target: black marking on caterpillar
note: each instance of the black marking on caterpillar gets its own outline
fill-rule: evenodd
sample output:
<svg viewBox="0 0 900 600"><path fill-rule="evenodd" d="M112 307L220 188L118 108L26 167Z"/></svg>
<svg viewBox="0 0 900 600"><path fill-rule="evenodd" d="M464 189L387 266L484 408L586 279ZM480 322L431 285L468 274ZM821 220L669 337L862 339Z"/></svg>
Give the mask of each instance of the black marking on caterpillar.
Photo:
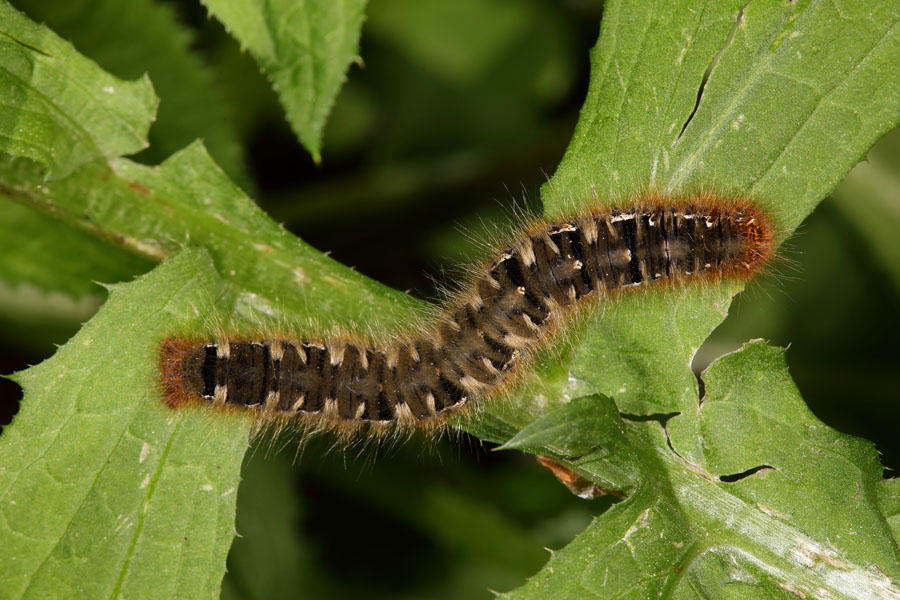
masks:
<svg viewBox="0 0 900 600"><path fill-rule="evenodd" d="M194 340L171 336L161 343L160 369L165 404L175 409L192 402L251 412L276 419L309 418L324 425L403 424L430 425L503 387L571 310L614 291L696 279L749 278L769 261L774 249L772 228L767 217L748 200L702 194L677 200L653 197L624 208L592 210L553 222L535 222L475 275L468 290L445 310L441 317L421 332L372 345L348 340L252 339Z"/></svg>

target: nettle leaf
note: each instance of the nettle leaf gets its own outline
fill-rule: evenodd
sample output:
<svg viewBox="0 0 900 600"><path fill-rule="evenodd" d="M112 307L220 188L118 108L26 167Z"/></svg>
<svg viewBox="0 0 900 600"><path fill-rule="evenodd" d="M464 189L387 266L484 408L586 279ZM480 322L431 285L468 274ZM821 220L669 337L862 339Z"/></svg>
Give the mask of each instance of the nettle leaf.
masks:
<svg viewBox="0 0 900 600"><path fill-rule="evenodd" d="M580 444L623 449L641 474L630 497L600 517L569 546L555 553L543 571L508 597L534 598L767 597L892 598L898 591L892 582L900 573L896 555L896 540L879 505L882 468L872 443L839 433L821 423L805 406L784 364L784 351L757 341L715 363L705 375L707 393L697 415L677 415L664 424L657 421L621 421L624 435L608 435L609 427L581 431ZM703 437L703 464L687 460L672 449L671 429L684 419L696 419ZM577 461L578 472L601 482L623 455L614 451L611 456ZM571 402L545 417L561 421L574 411L583 412L584 403Z"/></svg>
<svg viewBox="0 0 900 600"><path fill-rule="evenodd" d="M737 1L638 7L612 1L605 5L599 45L593 50L590 88L576 132L559 169L542 193L547 212L558 213L570 202L589 203L592 199L574 191L595 189L602 200L643 185L671 193L701 188L750 194L772 211L787 237L884 132L897 123L896 95L900 89L897 77L897 6L876 2L860 2L848 7L821 1L749 3Z"/></svg>
<svg viewBox="0 0 900 600"><path fill-rule="evenodd" d="M627 500L602 516L513 597L788 597L896 597L897 543L888 525L897 515L894 505L878 506L888 496L874 449L867 443L834 432L816 420L800 401L778 351L758 343L717 363L706 376L707 393L702 404L688 365L701 342L723 317L737 286L725 285L621 299L592 320L567 360L571 380L558 380L558 398L596 392L610 397L622 412L657 418L625 423L627 444L598 427L599 438L572 440L583 428L548 428L529 435L600 486L619 490L640 481ZM560 169L544 190L545 208L553 214L582 199L571 190L594 188L602 199L641 183L672 193L704 187L749 193L773 214L782 238L788 235L880 135L898 123L896 97L900 64L900 11L862 3L846 10L829 3L737 4L657 11L607 2L598 46L594 51L591 87L577 132ZM548 405L526 399L493 418L513 431L532 421L535 408ZM574 409L580 420L590 420L583 402L571 404L550 421L564 421ZM599 450L582 457L571 455L572 445ZM637 477L621 468L636 463Z"/></svg>
<svg viewBox="0 0 900 600"><path fill-rule="evenodd" d="M178 19L174 5L147 0L129 0L126 11L119 0L16 0L16 5L36 21L43 22L61 36L71 41L80 52L89 57L112 74L125 79L137 78L147 72L161 101L157 117L149 134L150 147L141 154L142 162L156 163L201 137L218 164L233 178L244 179L243 150L231 119L230 109L217 88L216 75L189 48L196 43L193 32Z"/></svg>
<svg viewBox="0 0 900 600"><path fill-rule="evenodd" d="M336 324L381 327L405 321L417 314L417 302L407 295L392 290L331 259L299 240L270 218L231 181L211 159L199 141L152 168L124 159L92 164L63 179L34 188L23 187L8 191L8 195L19 202L48 209L73 224L97 232L151 259L160 260L173 256L181 247L202 246L208 249L218 269L240 293L231 309L235 317L260 327L262 319L281 329L315 321L317 328L328 328Z"/></svg>
<svg viewBox="0 0 900 600"><path fill-rule="evenodd" d="M308 0L302 3L291 0L203 0L210 11L253 56L269 77L286 111L288 121L304 146L317 162L321 162L321 140L326 121L350 64L357 57L360 33L364 17L365 0L350 0L339 2L328 0Z"/></svg>
<svg viewBox="0 0 900 600"><path fill-rule="evenodd" d="M248 423L239 417L214 422L189 410L176 413L163 408L152 383L156 376L156 349L159 339L174 327L194 327L215 310L210 290L223 289L205 251L195 250L183 253L135 282L112 287L109 299L93 319L50 359L13 377L26 391L21 411L0 439L0 540L0 572L6 597L191 597L216 597L220 588L225 559L234 531L234 513L241 460L248 444Z"/></svg>
<svg viewBox="0 0 900 600"><path fill-rule="evenodd" d="M143 158L165 157L201 136L218 162L233 176L242 175L242 150L228 122L223 100L215 94L211 72L187 48L192 42L190 31L178 22L171 7L146 0L130 3L126 11L118 1L86 2L20 0L15 4L37 21L46 21L59 35L72 41L80 50L121 78L138 77L149 71L155 87L164 99L149 135L153 145L142 153ZM4 201L0 211L0 252L6 259L0 267L0 280L10 288L0 298L0 302L8 312L58 319L61 304L70 303L68 312L80 320L88 319L106 293L93 282L118 282L149 269L153 264L88 232L80 232L50 216ZM83 69L96 70L74 52L66 65L67 78L83 80ZM69 119L58 119L55 125L63 129L79 116L72 111ZM97 116L111 117L110 111L97 111ZM88 135L102 136L104 131L98 128ZM50 146L42 148L45 155L55 152ZM126 152L123 147L109 156ZM97 77L109 77L97 70ZM41 90L34 83L34 94ZM117 106L117 113L128 107Z"/></svg>
<svg viewBox="0 0 900 600"><path fill-rule="evenodd" d="M35 24L4 2L0 7L0 50L1 56L0 87L4 92L0 132L3 141L0 168L4 181L25 179L33 183L43 178L56 178L69 174L76 168L93 160L137 152L147 146L146 135L155 113L157 103L149 79L127 82L114 78L80 55L66 42L44 27ZM37 164L29 168L22 160Z"/></svg>
<svg viewBox="0 0 900 600"><path fill-rule="evenodd" d="M268 319L282 327L314 319L322 328L338 324L367 323L377 326L408 320L418 304L409 297L370 280L328 258L297 239L261 211L215 164L199 141L152 168L124 158L96 159L106 155L81 154L82 167L75 169L74 163L61 170L53 159L64 132L71 140L101 138L134 103L119 95L121 102L109 108L93 107L99 115L85 122L80 117L85 107L47 101L38 107L21 108L27 118L39 120L58 134L52 139L35 137L30 147L34 156L49 157L40 165L53 170L54 179L45 181L20 175L33 173L15 161L0 163L1 191L9 199L36 208L157 262L172 256L183 246L203 246L209 250L218 268L241 292L236 310L258 326L260 319ZM43 27L40 31L48 46L64 48L66 60L59 65L58 80L98 79L110 84L110 89L128 85L107 75ZM25 96L55 98L53 89L47 89L42 79L32 82L21 78ZM0 155L16 156L19 147L17 138L0 139ZM17 54L0 55L12 68L20 62ZM13 11L27 32L37 27ZM71 132L72 123L83 123L81 131ZM136 147L145 145L146 128ZM16 106L8 118L16 120ZM305 293L295 292L300 285Z"/></svg>
<svg viewBox="0 0 900 600"><path fill-rule="evenodd" d="M852 167L878 137L900 122L900 111L893 100L900 91L900 34L892 28L900 16L879 6L855 5L852 11L837 12L835 5L821 2L776 4L712 3L698 11L695 5L668 6L665 11L610 2L605 5L600 41L592 54L591 85L575 135L555 176L543 187L544 210L551 215L565 212L573 205L615 201L623 192L644 185L675 193L702 189L749 194L773 216L780 240L785 238ZM539 396L572 397L597 393L613 398L623 412L646 415L697 411L697 385L689 366L698 347L725 315L739 284L727 283L670 290L665 293L629 295L599 309L565 358L549 357L542 366L545 384ZM533 420L536 404L527 398L493 412L514 431ZM680 451L699 461L699 430L685 434ZM849 46L836 32L854 32ZM851 118L834 106L855 107ZM871 26L871 14L878 14L878 27ZM805 82L801 94L796 88L797 80ZM567 375L548 377L551 371Z"/></svg>
<svg viewBox="0 0 900 600"><path fill-rule="evenodd" d="M0 151L18 157L22 138L30 139L28 169L13 159L1 169L5 196L40 209L155 260L172 258L134 283L111 288L110 298L96 317L49 360L14 377L25 389L21 410L0 437L0 576L9 597L217 597L234 528L235 499L241 461L248 444L249 424L244 418L211 419L209 413L172 412L161 405L157 383L157 348L161 337L184 331L201 331L226 320L238 323L242 314L257 326L270 305L250 290L281 289L286 315L347 315L362 298L387 296L386 289L311 250L271 221L221 172L198 143L156 169L120 159L109 162L96 159L142 147L155 101L146 80L137 87L150 96L139 106L131 96L106 91L122 104L92 105L90 93L69 105L66 87L48 85L45 74L29 80L24 64L40 74L50 60L54 81L83 86L97 81L113 90L135 90L135 86L108 76L43 27L37 27L3 4L10 51L0 54L1 71L14 79L24 101L4 113L17 134L0 138ZM386 321L413 304L394 292L375 307ZM131 111L145 116L140 127L119 127ZM206 249L178 251L190 242L208 246L220 265L217 271ZM99 153L90 145L101 138L106 144ZM267 257L257 266L247 259L252 256ZM314 296L297 295L298 283ZM134 136L113 135L124 128ZM27 124L43 124L30 133Z"/></svg>
<svg viewBox="0 0 900 600"><path fill-rule="evenodd" d="M417 301L362 276L311 248L265 215L213 162L201 142L192 144L154 168L127 159L87 153L79 154L79 169L74 161L62 168L54 158L63 142L73 145L80 139L104 138L113 153L126 153L134 148L113 146L105 137L134 106L132 98L117 94L118 104L91 107L97 114L87 121L81 117L85 107L55 100L34 106L12 107L7 118L15 122L19 110L23 119L40 120L54 135L46 139L32 134L22 122L17 133L31 138L30 152L44 162L24 164L16 160L0 162L1 193L12 200L36 208L157 262L172 256L183 246L205 246L219 269L241 292L235 310L257 326L263 318L282 328L314 319L320 327L369 323L373 328L407 320L416 313ZM111 90L131 86L106 74L44 28L39 28L7 7L25 32L39 32L48 47L59 48L64 61L57 61L56 81L101 81ZM32 82L23 76L19 78L23 97L54 98L65 90L48 87L41 77ZM19 156L19 142L16 137L0 138L0 156ZM7 72L20 64L20 56L13 53L0 55ZM40 64L41 52L13 45L14 50L24 52ZM34 165L53 171L50 181L35 176ZM156 106L148 80L143 80L150 97L146 108ZM146 125L134 147L146 145Z"/></svg>

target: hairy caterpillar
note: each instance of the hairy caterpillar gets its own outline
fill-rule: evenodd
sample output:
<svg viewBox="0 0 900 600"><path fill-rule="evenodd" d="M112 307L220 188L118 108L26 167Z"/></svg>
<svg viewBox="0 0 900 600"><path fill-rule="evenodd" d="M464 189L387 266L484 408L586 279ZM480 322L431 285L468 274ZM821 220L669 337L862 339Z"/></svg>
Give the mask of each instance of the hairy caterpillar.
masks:
<svg viewBox="0 0 900 600"><path fill-rule="evenodd" d="M770 258L774 247L772 227L767 217L748 199L699 194L677 199L649 195L623 207L594 209L554 221L534 222L478 272L461 295L449 303L439 317L420 331L372 345L344 339L233 339L199 340L171 337L161 343L160 364L164 403L174 409L195 401L221 408L251 411L261 418L312 420L318 424L336 426L411 424L428 426L440 422L444 416L489 396L505 384L571 311L614 291L696 279L747 278L757 273Z"/></svg>

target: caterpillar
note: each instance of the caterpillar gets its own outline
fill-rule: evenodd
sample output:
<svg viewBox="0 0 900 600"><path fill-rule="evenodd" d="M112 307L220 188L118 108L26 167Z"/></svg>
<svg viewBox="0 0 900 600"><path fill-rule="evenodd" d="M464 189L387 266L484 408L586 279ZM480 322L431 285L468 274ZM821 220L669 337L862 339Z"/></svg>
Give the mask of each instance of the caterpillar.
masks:
<svg viewBox="0 0 900 600"><path fill-rule="evenodd" d="M469 285L421 330L377 343L362 343L348 339L192 339L176 336L165 338L160 345L160 373L164 403L175 410L191 402L250 412L262 418L310 420L322 426L436 425L445 417L493 394L513 378L573 310L619 291L700 279L750 278L768 262L774 249L772 224L750 199L701 193L676 199L647 195L619 208L596 208L553 221L535 221L474 273Z"/></svg>

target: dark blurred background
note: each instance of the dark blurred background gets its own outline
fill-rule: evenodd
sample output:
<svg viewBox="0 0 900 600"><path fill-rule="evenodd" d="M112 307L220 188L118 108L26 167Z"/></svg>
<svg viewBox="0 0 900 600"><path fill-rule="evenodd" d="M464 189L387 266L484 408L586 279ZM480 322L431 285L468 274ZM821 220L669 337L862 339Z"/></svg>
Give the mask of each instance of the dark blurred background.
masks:
<svg viewBox="0 0 900 600"><path fill-rule="evenodd" d="M204 137L223 166L272 216L309 243L375 279L432 301L443 272L480 255L479 241L497 224L513 222L511 206L539 209L538 192L563 155L587 87L588 53L599 33L599 1L372 0L359 49L365 66L354 66L331 114L324 141L322 166L315 166L297 141L264 77L198 2L164 2L165 11L191 30L191 47L209 77L209 90L221 103L223 124L240 143L238 150L218 146L216 134L183 127L185 140L157 139L138 159L153 164L196 137ZM306 447L301 457L261 448L250 457L239 499L238 530L247 534L234 545L224 588L231 597L279 597L302 585L314 597L473 597L486 587L509 589L537 570L546 558L543 546L560 547L609 503L576 499L527 457L490 451L463 435L448 440L406 443L375 460L370 452L328 452L327 440ZM787 346L790 370L810 408L831 427L875 441L887 467L900 467L900 439L894 434L900 394L900 197L900 134L893 132L877 146L870 169L856 173L816 210L789 243L776 275L751 285L698 356L696 367L756 336ZM0 310L0 372L9 373L45 359L79 327L103 297L55 314ZM148 68L164 107L177 84L136 59L125 62L115 48L81 26L77 8L62 9L56 0L14 1L15 6L51 27L116 75L135 78ZM0 424L8 423L17 409L19 388L2 380ZM478 526L456 528L457 516ZM155 130L166 130L163 109ZM276 573L293 569L295 581Z"/></svg>

